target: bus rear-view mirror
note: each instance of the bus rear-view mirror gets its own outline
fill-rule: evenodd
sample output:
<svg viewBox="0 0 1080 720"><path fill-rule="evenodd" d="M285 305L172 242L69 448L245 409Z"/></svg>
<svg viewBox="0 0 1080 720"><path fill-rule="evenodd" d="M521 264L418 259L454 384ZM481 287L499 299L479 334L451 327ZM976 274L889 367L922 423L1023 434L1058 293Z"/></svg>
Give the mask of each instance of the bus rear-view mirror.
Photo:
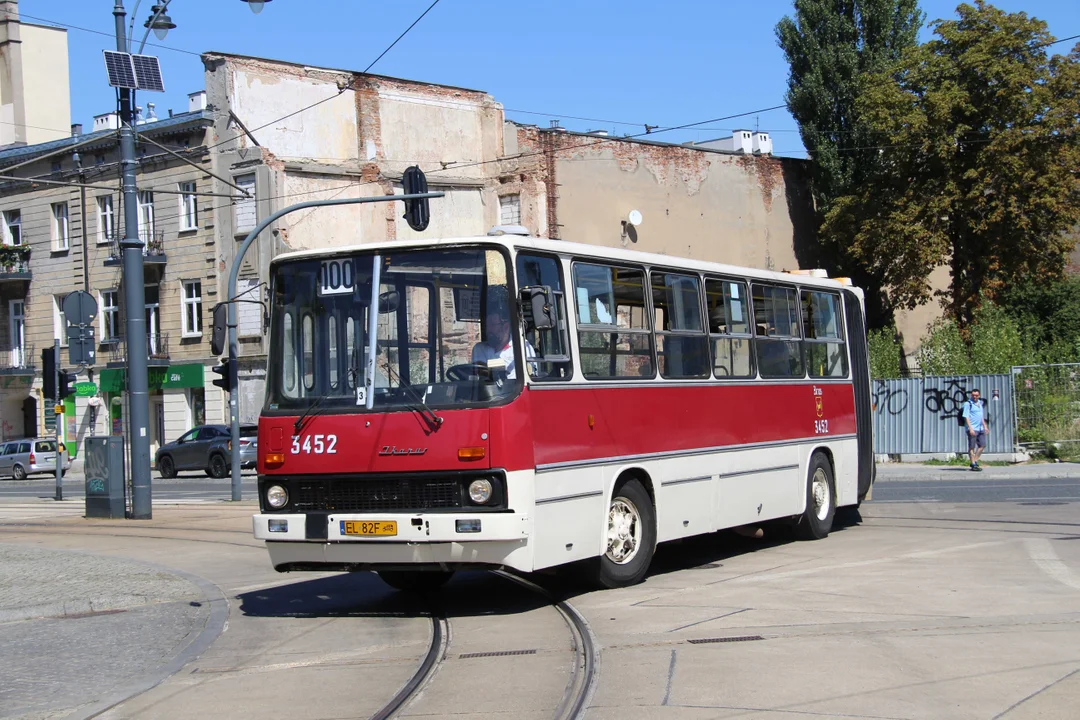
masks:
<svg viewBox="0 0 1080 720"><path fill-rule="evenodd" d="M380 292L378 306L378 312L382 314L396 312L400 303L400 295L398 291Z"/></svg>
<svg viewBox="0 0 1080 720"><path fill-rule="evenodd" d="M556 328L558 324L558 315L554 295L550 286L527 286L522 288L520 292L522 308L527 325L541 331Z"/></svg>

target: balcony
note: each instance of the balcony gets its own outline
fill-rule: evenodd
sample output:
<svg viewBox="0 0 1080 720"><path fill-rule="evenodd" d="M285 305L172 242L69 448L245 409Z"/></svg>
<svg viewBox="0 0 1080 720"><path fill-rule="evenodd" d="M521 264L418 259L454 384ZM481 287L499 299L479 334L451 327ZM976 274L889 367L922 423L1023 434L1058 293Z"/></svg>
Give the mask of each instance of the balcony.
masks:
<svg viewBox="0 0 1080 720"><path fill-rule="evenodd" d="M27 284L32 278L30 266L30 245L0 245L0 283L18 283Z"/></svg>
<svg viewBox="0 0 1080 720"><path fill-rule="evenodd" d="M155 231L151 233L145 232L140 233L140 239L144 242L143 253L143 259L144 267L150 266L163 269L167 261L167 257L164 250L164 231ZM117 235L110 240L109 255L104 262L104 266L123 266L123 259L121 243L124 237Z"/></svg>
<svg viewBox="0 0 1080 720"><path fill-rule="evenodd" d="M0 350L0 376L12 376L35 377L36 371L34 348L31 344L23 347L4 350Z"/></svg>
<svg viewBox="0 0 1080 720"><path fill-rule="evenodd" d="M169 347L169 337L167 333L148 334L147 340L148 358L148 366L152 367L159 366L168 366L170 362ZM109 358L107 362L107 368L121 368L127 365L128 352L127 343L123 338L113 342L109 350Z"/></svg>

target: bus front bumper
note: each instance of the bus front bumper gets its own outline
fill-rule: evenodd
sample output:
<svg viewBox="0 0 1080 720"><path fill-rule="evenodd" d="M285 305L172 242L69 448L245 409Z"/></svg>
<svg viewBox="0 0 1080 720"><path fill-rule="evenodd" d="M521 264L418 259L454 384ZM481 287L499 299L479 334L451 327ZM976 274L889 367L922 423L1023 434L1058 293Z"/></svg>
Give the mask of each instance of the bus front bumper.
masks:
<svg viewBox="0 0 1080 720"><path fill-rule="evenodd" d="M506 513L446 514L381 514L377 517L344 513L294 514L258 514L253 516L254 536L266 542L273 566L280 571L303 570L355 570L418 566L463 567L506 566L522 570L530 569L528 554L529 520L527 516L510 512ZM354 537L344 533L345 522L384 523L397 522L396 536Z"/></svg>

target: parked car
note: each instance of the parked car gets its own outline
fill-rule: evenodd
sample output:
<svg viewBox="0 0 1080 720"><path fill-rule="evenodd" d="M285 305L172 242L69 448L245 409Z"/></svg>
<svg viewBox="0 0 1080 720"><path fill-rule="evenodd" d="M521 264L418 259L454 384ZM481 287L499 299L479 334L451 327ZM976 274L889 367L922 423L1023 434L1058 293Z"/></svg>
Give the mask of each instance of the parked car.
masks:
<svg viewBox="0 0 1080 720"><path fill-rule="evenodd" d="M15 480L25 480L28 475L43 473L55 474L57 440L45 438L28 438L19 440L9 441L0 446L0 477L10 476ZM71 459L63 443L60 444L62 459L61 472L64 476L71 467Z"/></svg>
<svg viewBox="0 0 1080 720"><path fill-rule="evenodd" d="M231 464L231 433L228 425L200 425L185 433L175 441L160 446L155 456L155 464L162 478L174 478L179 470L202 470L210 477L223 478L229 475ZM253 468L256 464L257 442L257 425L240 425L240 455L242 468Z"/></svg>

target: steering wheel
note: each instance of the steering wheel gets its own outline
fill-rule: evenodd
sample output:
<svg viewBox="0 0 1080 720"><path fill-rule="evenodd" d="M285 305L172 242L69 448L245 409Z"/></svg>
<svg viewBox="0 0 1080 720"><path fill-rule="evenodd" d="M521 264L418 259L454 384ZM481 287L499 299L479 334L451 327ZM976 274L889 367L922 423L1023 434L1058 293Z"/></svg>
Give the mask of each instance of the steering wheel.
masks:
<svg viewBox="0 0 1080 720"><path fill-rule="evenodd" d="M485 364L479 363L471 363L469 364L461 364L452 366L446 370L446 376L451 380L458 382L468 381L474 376L478 375L482 377L489 374L489 369Z"/></svg>

